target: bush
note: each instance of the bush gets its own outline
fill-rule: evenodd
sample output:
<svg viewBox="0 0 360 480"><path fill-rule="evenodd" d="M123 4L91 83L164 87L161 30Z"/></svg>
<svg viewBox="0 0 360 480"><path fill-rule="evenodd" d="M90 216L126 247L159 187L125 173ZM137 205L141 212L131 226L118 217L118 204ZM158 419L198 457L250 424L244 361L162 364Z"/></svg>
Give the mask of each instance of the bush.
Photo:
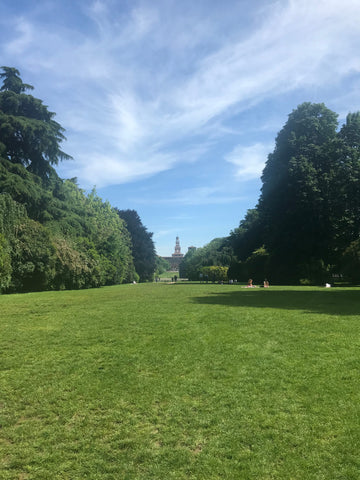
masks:
<svg viewBox="0 0 360 480"><path fill-rule="evenodd" d="M216 266L212 266L208 267L202 267L201 272L205 278L207 276L208 280L213 281L211 282L226 281L227 279L228 267Z"/></svg>
<svg viewBox="0 0 360 480"><path fill-rule="evenodd" d="M55 249L51 241L49 233L42 225L33 220L27 219L25 222L16 227L15 237L12 239L11 252L11 256L12 274L11 283L9 287L10 291L22 292L29 291L38 291L50 289L55 272L54 265L55 259L54 255Z"/></svg>

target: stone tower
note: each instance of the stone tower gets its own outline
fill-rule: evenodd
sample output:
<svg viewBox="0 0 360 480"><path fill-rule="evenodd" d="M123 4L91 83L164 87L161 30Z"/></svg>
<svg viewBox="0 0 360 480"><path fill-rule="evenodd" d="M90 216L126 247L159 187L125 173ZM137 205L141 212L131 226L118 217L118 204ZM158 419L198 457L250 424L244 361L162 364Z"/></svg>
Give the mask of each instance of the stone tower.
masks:
<svg viewBox="0 0 360 480"><path fill-rule="evenodd" d="M185 255L181 253L180 241L179 243L179 238L177 235L176 240L175 248L174 252L171 257L161 257L163 258L167 261L168 261L170 265L170 269L174 271L178 271L179 269L179 265L184 256Z"/></svg>
<svg viewBox="0 0 360 480"><path fill-rule="evenodd" d="M181 253L181 249L179 241L179 237L177 235L176 239L175 250L173 254L172 253L172 257L181 257L185 256Z"/></svg>

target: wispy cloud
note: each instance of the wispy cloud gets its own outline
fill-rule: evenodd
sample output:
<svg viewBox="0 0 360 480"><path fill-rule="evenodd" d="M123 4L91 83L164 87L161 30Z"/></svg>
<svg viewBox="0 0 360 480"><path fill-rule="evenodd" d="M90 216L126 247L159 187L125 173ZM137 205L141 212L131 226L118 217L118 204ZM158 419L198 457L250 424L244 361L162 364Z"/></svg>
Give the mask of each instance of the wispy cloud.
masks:
<svg viewBox="0 0 360 480"><path fill-rule="evenodd" d="M214 140L218 128L234 116L271 97L303 88L325 85L329 80L340 83L343 78L360 70L360 59L358 55L360 4L357 0L345 0L339 4L338 0L275 0L254 11L252 34L244 35L245 26L232 21L231 12L221 18L220 26L216 26L216 18L210 19L196 6L187 5L187 15L178 16L166 7L166 2L154 3L132 2L130 11L115 7L117 3L109 0L96 0L84 8L94 28L82 31L61 27L55 32L33 17L14 17L1 51L7 62L20 60L34 74L40 67L51 75L61 98L55 98L52 107L64 121L69 141L65 149L74 156L76 162L63 167L76 174L82 184L102 186L130 181L170 169L184 160L190 144L198 146L192 149L194 162L211 147L209 136ZM249 146L236 146L224 159L237 167L237 177L245 179L260 175L269 148L256 142ZM217 192L204 189L190 194L200 203L215 201ZM186 203L186 197L182 195L178 200ZM224 195L222 202L233 201ZM220 30L227 34L215 35Z"/></svg>
<svg viewBox="0 0 360 480"><path fill-rule="evenodd" d="M230 153L225 156L225 160L236 166L236 176L242 180L247 180L255 178L259 178L265 165L267 159L267 155L273 150L273 145L267 144L256 143L249 146L237 145Z"/></svg>
<svg viewBox="0 0 360 480"><path fill-rule="evenodd" d="M239 195L229 192L226 185L220 185L218 186L213 186L186 188L181 189L177 192L165 198L161 197L149 200L145 198L142 200L138 198L137 203L141 204L142 203L148 204L157 205L163 204L169 206L173 205L178 207L187 206L216 205L221 205L235 203L244 200L244 196Z"/></svg>
<svg viewBox="0 0 360 480"><path fill-rule="evenodd" d="M9 55L17 56L22 54L26 50L28 46L33 40L35 32L31 24L24 19L25 18L20 17L15 24L15 30L16 34L15 38L6 43L4 47L5 52Z"/></svg>

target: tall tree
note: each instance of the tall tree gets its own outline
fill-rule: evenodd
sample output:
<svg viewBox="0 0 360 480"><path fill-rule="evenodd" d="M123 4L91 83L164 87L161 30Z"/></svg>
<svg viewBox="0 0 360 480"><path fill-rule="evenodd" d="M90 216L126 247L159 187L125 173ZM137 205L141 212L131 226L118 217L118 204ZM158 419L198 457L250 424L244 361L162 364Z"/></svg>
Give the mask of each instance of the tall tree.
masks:
<svg viewBox="0 0 360 480"><path fill-rule="evenodd" d="M340 143L333 153L335 160L339 166L336 178L336 191L334 191L334 199L337 213L340 218L337 234L341 242L341 246L347 246L352 242L358 240L360 236L360 112L349 113L346 119L346 123L342 127L338 135Z"/></svg>
<svg viewBox="0 0 360 480"><path fill-rule="evenodd" d="M20 77L20 72L16 68L3 66L2 69L4 73L0 73L0 76L3 80L3 84L0 91L11 91L17 94L23 93L27 90L32 90L35 88L28 84L23 83Z"/></svg>
<svg viewBox="0 0 360 480"><path fill-rule="evenodd" d="M239 227L230 232L229 241L236 254L238 260L243 261L250 256L253 251L264 243L263 232L263 227L260 221L259 211L257 207L253 209L249 209L246 214L244 219L240 221Z"/></svg>
<svg viewBox="0 0 360 480"><path fill-rule="evenodd" d="M130 232L132 244L132 251L135 269L141 282L148 281L152 281L156 267L156 254L153 240L152 239L152 233L148 232L146 227L142 223L138 213L134 210L117 210L119 217L125 221L128 231Z"/></svg>
<svg viewBox="0 0 360 480"><path fill-rule="evenodd" d="M274 151L269 154L262 176L263 184L258 206L249 212L238 228L231 232L230 237L238 262L231 266L232 271L243 271L256 265L266 272L270 271L272 280L276 282L296 282L303 277L315 283L324 281L330 270L344 264L343 252L349 247L352 253L357 247L360 234L360 112L347 115L346 124L337 133L337 115L322 104L303 103L289 115L288 120L277 136ZM347 271L351 263L347 254Z"/></svg>
<svg viewBox="0 0 360 480"><path fill-rule="evenodd" d="M60 160L72 158L60 149L61 142L65 139L64 130L54 119L55 114L49 111L42 101L24 92L34 87L22 82L19 71L14 68L2 67L3 72L0 76L3 80L3 84L0 90L0 144L2 144L3 155L13 163L19 163L27 167L29 171L38 175L43 178L48 178L52 171L51 165L57 165Z"/></svg>
<svg viewBox="0 0 360 480"><path fill-rule="evenodd" d="M277 280L287 279L293 281L309 273L310 264L321 276L327 263L331 261L332 244L328 241L332 238L331 225L328 220L328 198L322 184L324 175L331 175L332 159L324 154L324 149L336 139L337 115L322 104L303 103L289 115L288 121L277 136L274 152L269 155L262 176L263 185L259 202L259 212L264 231L264 243L273 260L274 276L278 276Z"/></svg>

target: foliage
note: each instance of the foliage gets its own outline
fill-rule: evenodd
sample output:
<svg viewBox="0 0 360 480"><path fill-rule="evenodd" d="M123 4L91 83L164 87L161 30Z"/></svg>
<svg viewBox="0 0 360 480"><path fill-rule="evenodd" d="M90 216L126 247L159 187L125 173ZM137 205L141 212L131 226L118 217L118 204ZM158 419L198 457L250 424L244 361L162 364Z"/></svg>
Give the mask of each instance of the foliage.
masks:
<svg viewBox="0 0 360 480"><path fill-rule="evenodd" d="M228 275L228 267L220 266L211 266L207 267L203 267L201 270L202 275L203 273L203 277L206 281L217 282L223 281L223 282L227 281Z"/></svg>
<svg viewBox="0 0 360 480"><path fill-rule="evenodd" d="M342 270L345 276L352 282L358 284L360 283L360 238L350 244L345 250L342 257L341 262L342 266Z"/></svg>
<svg viewBox="0 0 360 480"><path fill-rule="evenodd" d="M71 158L60 150L60 143L65 139L62 127L53 120L54 116L41 101L24 93L32 87L23 83L16 68L3 67L3 85L0 91L0 193L0 283L0 292L58 289L78 289L129 282L139 279L134 267L131 237L125 223L110 204L101 200L94 190L88 195L76 185L76 179L61 180L53 167L61 160Z"/></svg>
<svg viewBox="0 0 360 480"><path fill-rule="evenodd" d="M108 285L134 280L135 271L133 261L131 254L131 237L129 232L126 228L125 223L117 214L116 210L107 202L104 203L96 194L94 189L86 200L86 208L88 212L88 222L87 226L88 230L88 237L95 245L100 257L101 266L103 273L103 284Z"/></svg>
<svg viewBox="0 0 360 480"><path fill-rule="evenodd" d="M180 265L179 270L180 277L189 279L190 280L199 280L199 275L202 271L202 268L208 266L223 266L228 267L231 262L233 253L232 248L227 238L215 238L208 244L201 248L195 250L191 249L185 255Z"/></svg>
<svg viewBox="0 0 360 480"><path fill-rule="evenodd" d="M250 278L254 279L254 283L258 283L262 282L266 278L272 281L270 268L269 265L269 254L263 246L253 252L248 258L243 261L233 261L229 268L228 274L229 278L235 279L239 281L246 281Z"/></svg>
<svg viewBox="0 0 360 480"><path fill-rule="evenodd" d="M249 212L238 228L231 232L230 237L241 270L253 253L263 244L268 255L266 270L275 283L298 283L300 278L307 279L311 283L322 283L330 279L331 272L340 267L342 253L346 247L360 236L360 113L349 114L345 124L337 133L337 115L322 104L302 103L290 114L287 122L277 136L274 151L269 154L262 176L263 185L257 207ZM237 266L233 265L231 271Z"/></svg>
<svg viewBox="0 0 360 480"><path fill-rule="evenodd" d="M19 163L27 167L29 171L43 178L48 177L50 170L50 165L57 164L62 160L72 158L60 149L60 144L65 138L63 134L64 130L53 118L55 114L49 111L42 101L24 93L28 89L33 87L22 83L17 69L2 66L3 71L0 75L3 79L3 85L0 92L0 141L5 147L5 157L14 163Z"/></svg>
<svg viewBox="0 0 360 480"><path fill-rule="evenodd" d="M139 277L140 282L148 281L152 281L153 279L156 266L156 254L153 240L152 239L152 233L148 232L146 228L142 223L138 213L134 210L120 210L116 209L118 216L126 222L126 226L131 236L132 252L135 269Z"/></svg>
<svg viewBox="0 0 360 480"><path fill-rule="evenodd" d="M85 239L78 239L78 243L74 244L71 239L60 237L54 238L55 256L55 275L53 281L53 285L55 289L74 289L94 287L98 287L102 285L102 279L100 265L100 257L94 245Z"/></svg>
<svg viewBox="0 0 360 480"><path fill-rule="evenodd" d="M10 289L8 290L16 292L39 291L49 289L54 275L54 263L53 259L54 249L49 232L41 224L30 219L28 219L17 226L15 234L11 242L11 265L12 269Z"/></svg>
<svg viewBox="0 0 360 480"><path fill-rule="evenodd" d="M0 292L8 288L10 284L11 280L11 275L12 271L11 264L10 251L8 243L4 235L0 233Z"/></svg>
<svg viewBox="0 0 360 480"><path fill-rule="evenodd" d="M244 219L240 221L240 226L230 233L229 240L230 245L236 253L238 260L242 261L249 257L255 248L261 247L263 240L263 232L258 209L254 208L247 211Z"/></svg>

